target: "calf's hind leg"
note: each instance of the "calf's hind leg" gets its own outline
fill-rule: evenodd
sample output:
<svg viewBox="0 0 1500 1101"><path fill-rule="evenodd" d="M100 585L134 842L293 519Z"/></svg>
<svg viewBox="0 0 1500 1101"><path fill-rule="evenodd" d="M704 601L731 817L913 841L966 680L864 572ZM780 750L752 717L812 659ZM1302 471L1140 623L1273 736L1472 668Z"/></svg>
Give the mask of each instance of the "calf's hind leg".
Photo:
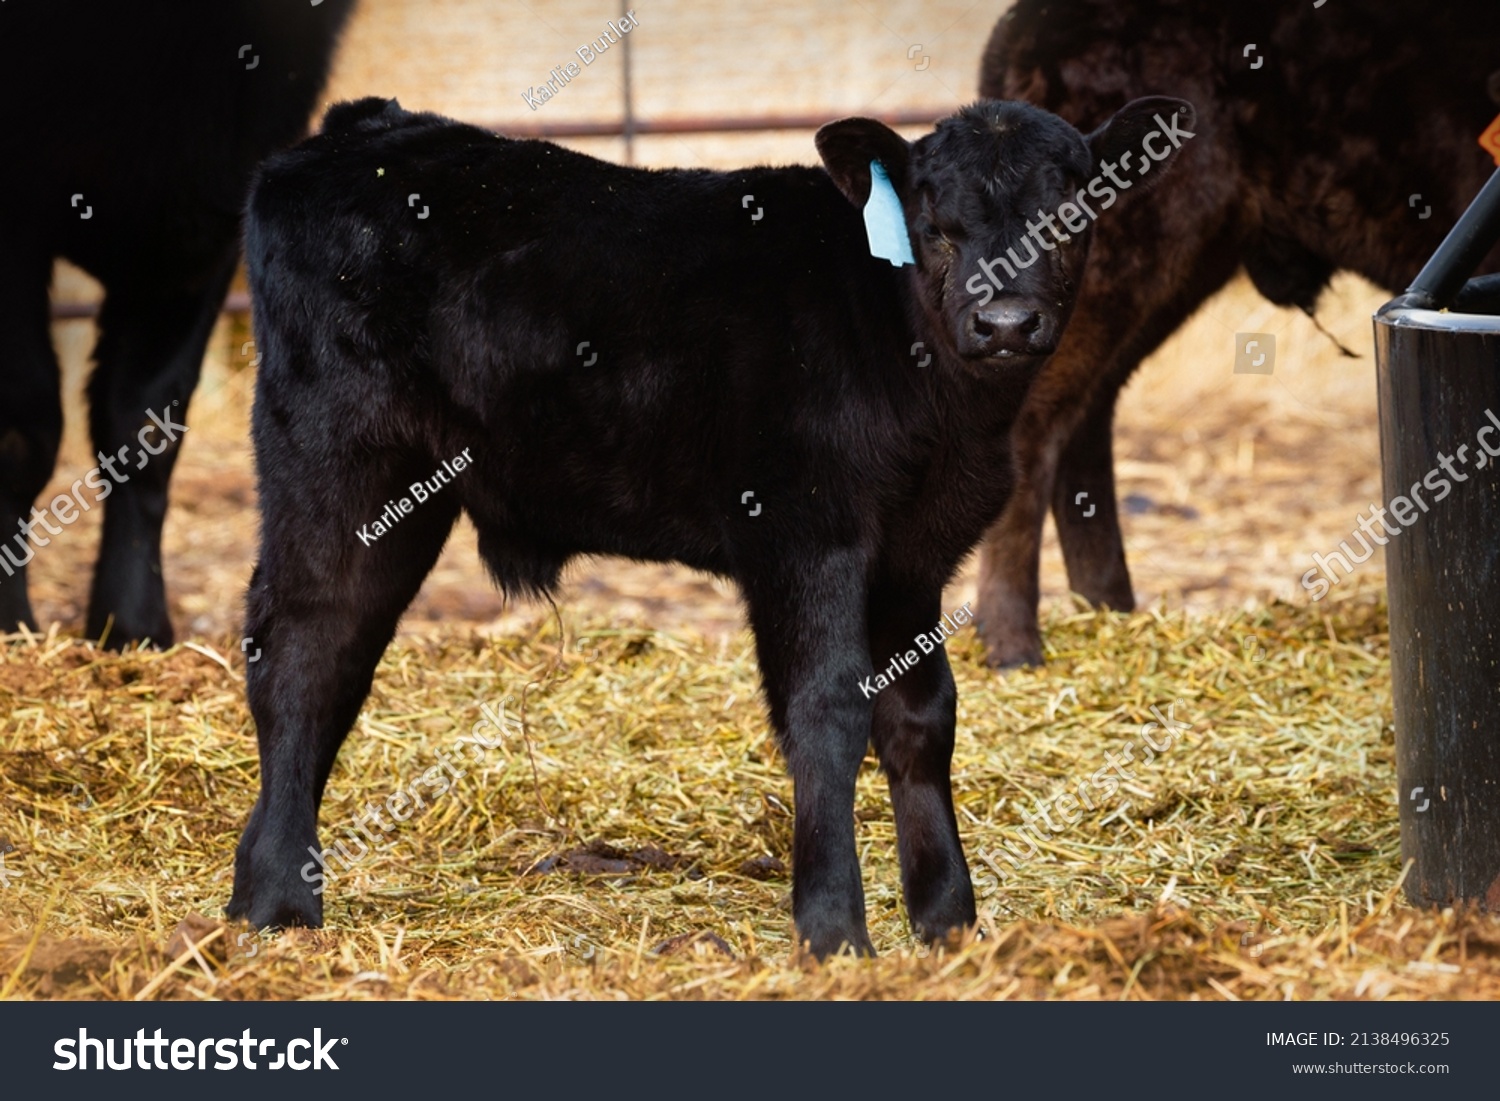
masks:
<svg viewBox="0 0 1500 1101"><path fill-rule="evenodd" d="M368 546L355 534L435 463L425 456L367 458L359 471L337 469L346 457L311 456L292 473L283 469L290 442L269 448L258 438L264 515L261 554L248 591L248 654L260 656L247 665L247 690L260 750L261 790L237 850L234 886L227 913L261 927L322 924L321 882L313 856L320 852L316 831L318 808L335 758L369 691L374 670L402 615L437 559L461 507L456 494L435 495ZM267 469L268 451L283 457Z"/></svg>

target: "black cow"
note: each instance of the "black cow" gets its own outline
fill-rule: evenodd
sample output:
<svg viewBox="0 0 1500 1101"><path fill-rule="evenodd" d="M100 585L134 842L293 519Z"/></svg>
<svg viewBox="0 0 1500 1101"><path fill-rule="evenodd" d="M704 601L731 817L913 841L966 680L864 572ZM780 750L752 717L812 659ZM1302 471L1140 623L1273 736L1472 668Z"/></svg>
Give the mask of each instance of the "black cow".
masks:
<svg viewBox="0 0 1500 1101"><path fill-rule="evenodd" d="M976 910L950 797L956 690L943 650L942 588L1011 492L1008 431L1032 375L1061 335L1088 246L1088 228L1026 240L1033 259L1001 293L977 294L980 266L1028 238L1027 221L1067 205L1103 163L1192 114L1181 100L1132 103L1087 139L1052 115L1022 104L978 103L913 144L867 118L829 123L816 137L825 167L650 171L611 165L542 141L515 141L376 99L335 107L318 136L264 165L247 207L247 255L262 353L253 427L264 521L245 629L263 652L246 677L262 755L262 789L239 847L230 913L262 926L321 923L316 816L331 765L369 689L375 665L462 510L478 528L480 555L508 594L547 594L575 554L676 561L735 579L747 599L769 711L795 781L794 912L799 937L821 956L846 946L869 953L852 810L856 775L872 740L891 787L907 908L917 935L929 940L973 923ZM882 165L899 197L893 235L914 243L914 268L873 258L859 211L872 196L872 161Z"/></svg>
<svg viewBox="0 0 1500 1101"><path fill-rule="evenodd" d="M237 262L240 212L255 162L302 135L352 0L157 0L143 4L102 4L88 0L12 0L0 7L0 322L0 633L35 624L27 593L26 564L81 512L107 499L99 561L88 608L86 632L117 647L140 639L167 646L173 639L161 574L160 536L180 433L209 335ZM50 503L36 500L53 473L63 425L58 364L50 341L48 290L55 256L67 257L106 287L89 393L91 434L101 466Z"/></svg>
<svg viewBox="0 0 1500 1101"><path fill-rule="evenodd" d="M1029 101L1087 129L1136 96L1161 93L1184 96L1198 107L1198 135L1152 202L1131 204L1099 227L1069 332L1029 393L1014 432L1018 483L981 554L978 612L991 663L1003 667L1043 661L1037 614L1042 527L1051 508L1072 587L1095 604L1125 611L1135 607L1117 514L1111 442L1115 399L1136 367L1242 267L1269 301L1311 312L1333 272L1347 268L1395 292L1405 288L1495 167L1477 141L1500 104L1500 5L1491 0L1459 0L1416 10L1401 5L1340 0L1319 7L1302 0L1243 3L1201 0L1021 0L998 22L984 55L980 94ZM1230 374L1233 352L1227 345L1222 361L1204 367ZM1500 248L1483 269L1500 270Z"/></svg>

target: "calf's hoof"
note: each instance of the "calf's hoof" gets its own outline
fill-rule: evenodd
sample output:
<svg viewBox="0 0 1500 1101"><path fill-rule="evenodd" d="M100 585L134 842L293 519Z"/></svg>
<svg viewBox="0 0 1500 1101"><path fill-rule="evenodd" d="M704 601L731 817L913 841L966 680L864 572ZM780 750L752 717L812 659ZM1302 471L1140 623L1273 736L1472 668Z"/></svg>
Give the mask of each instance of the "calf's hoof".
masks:
<svg viewBox="0 0 1500 1101"><path fill-rule="evenodd" d="M845 922L822 921L804 918L796 923L798 941L803 951L810 954L821 962L831 956L848 953L861 957L874 957L876 954L862 920L855 925Z"/></svg>
<svg viewBox="0 0 1500 1101"><path fill-rule="evenodd" d="M914 935L924 943L931 945L942 942L955 947L967 932L977 924L977 911L971 882L966 868L960 877L955 875L927 901L913 908L909 900L908 915Z"/></svg>
<svg viewBox="0 0 1500 1101"><path fill-rule="evenodd" d="M300 927L318 928L323 925L322 894L314 894L311 884L301 879L297 869L292 869L291 876L255 872L253 859L237 858L234 888L225 911L230 919L245 920L258 929Z"/></svg>
<svg viewBox="0 0 1500 1101"><path fill-rule="evenodd" d="M279 929L295 927L319 928L323 925L321 901L315 897L311 906L303 899L247 897L236 891L226 907L226 914L230 919L244 920L258 929Z"/></svg>

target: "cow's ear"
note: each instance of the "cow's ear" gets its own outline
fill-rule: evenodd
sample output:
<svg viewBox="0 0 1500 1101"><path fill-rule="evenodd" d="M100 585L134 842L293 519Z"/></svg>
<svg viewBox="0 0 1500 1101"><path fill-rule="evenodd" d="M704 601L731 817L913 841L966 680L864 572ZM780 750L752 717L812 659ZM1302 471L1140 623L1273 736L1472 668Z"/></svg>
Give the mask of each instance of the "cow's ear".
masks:
<svg viewBox="0 0 1500 1101"><path fill-rule="evenodd" d="M823 163L836 185L855 206L862 208L869 199L871 184L870 161L879 160L899 196L906 197L910 146L908 142L879 121L865 118L848 118L824 125L815 135L815 144Z"/></svg>
<svg viewBox="0 0 1500 1101"><path fill-rule="evenodd" d="M1127 181L1154 184L1175 160L1186 142L1194 137L1195 111L1189 102L1172 97L1152 96L1134 100L1122 107L1112 118L1087 137L1093 156L1096 175L1106 163ZM1149 168L1143 171L1142 164L1149 164Z"/></svg>

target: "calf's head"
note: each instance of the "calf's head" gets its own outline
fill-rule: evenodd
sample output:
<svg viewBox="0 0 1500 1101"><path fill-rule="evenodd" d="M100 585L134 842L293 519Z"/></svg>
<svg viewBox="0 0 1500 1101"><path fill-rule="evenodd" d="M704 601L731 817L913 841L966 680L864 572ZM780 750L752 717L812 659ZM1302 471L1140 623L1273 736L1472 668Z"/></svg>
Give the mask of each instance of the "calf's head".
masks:
<svg viewBox="0 0 1500 1101"><path fill-rule="evenodd" d="M871 196L871 161L880 161L900 200L916 264L914 289L932 337L973 372L1035 364L1055 350L1072 310L1087 257L1093 222L1130 190L1144 190L1164 173L1192 132L1193 108L1183 100L1150 96L1130 103L1087 137L1056 116L1021 102L981 101L940 122L934 132L911 144L878 121L855 118L828 124L816 134L817 149L832 179L853 204L862 208Z"/></svg>

